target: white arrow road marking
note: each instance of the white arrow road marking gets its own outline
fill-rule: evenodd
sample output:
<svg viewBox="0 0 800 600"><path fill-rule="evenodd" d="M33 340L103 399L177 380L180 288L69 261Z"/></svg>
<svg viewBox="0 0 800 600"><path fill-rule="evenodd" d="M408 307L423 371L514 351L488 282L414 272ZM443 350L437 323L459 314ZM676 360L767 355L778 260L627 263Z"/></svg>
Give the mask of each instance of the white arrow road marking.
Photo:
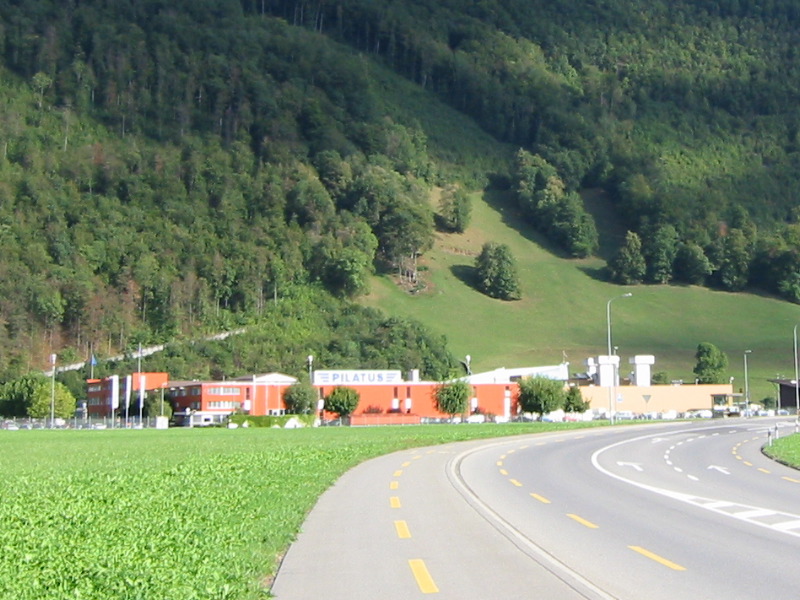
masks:
<svg viewBox="0 0 800 600"><path fill-rule="evenodd" d="M635 469L637 471L642 473L643 469L640 465L640 463L636 463L619 461L617 463L618 466L629 466Z"/></svg>
<svg viewBox="0 0 800 600"><path fill-rule="evenodd" d="M718 466L714 465L710 465L707 470L715 470L725 475L730 475L730 474L729 470L723 467Z"/></svg>
<svg viewBox="0 0 800 600"><path fill-rule="evenodd" d="M648 438L649 436L640 437L621 441L596 450L593 454L591 460L594 468L608 476L636 487L661 495L731 518L777 532L794 536L800 538L800 514L777 511L771 509L738 503L722 499L696 496L672 490L661 488L632 480L603 468L600 464L599 456L608 450ZM631 466L638 471L643 471L639 464L618 461L618 466ZM716 469L722 472L723 468L712 465Z"/></svg>

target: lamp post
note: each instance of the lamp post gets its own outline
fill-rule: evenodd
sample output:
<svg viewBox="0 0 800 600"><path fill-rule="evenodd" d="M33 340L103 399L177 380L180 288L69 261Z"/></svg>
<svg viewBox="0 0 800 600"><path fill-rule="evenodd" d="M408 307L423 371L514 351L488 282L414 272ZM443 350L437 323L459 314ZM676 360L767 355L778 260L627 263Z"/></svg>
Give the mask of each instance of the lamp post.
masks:
<svg viewBox="0 0 800 600"><path fill-rule="evenodd" d="M50 413L50 429L54 428L55 424L54 420L55 418L55 383L56 363L57 355L53 352L50 357L52 370L51 373L51 390Z"/></svg>
<svg viewBox="0 0 800 600"><path fill-rule="evenodd" d="M612 346L611 323L611 304L615 299L631 297L632 293L629 292L615 297L607 301L607 355L611 360ZM611 385L609 388L609 413L610 423L614 424L613 402L615 393L616 381L616 365L612 365L612 380Z"/></svg>
<svg viewBox="0 0 800 600"><path fill-rule="evenodd" d="M800 425L800 377L798 373L798 352L797 329L799 324L795 324L793 331L793 339L795 378L794 384L795 390L796 409L795 430L796 434Z"/></svg>
<svg viewBox="0 0 800 600"><path fill-rule="evenodd" d="M748 374L747 355L753 352L749 349L744 351L744 363L745 403L745 417L749 419L749 381Z"/></svg>
<svg viewBox="0 0 800 600"><path fill-rule="evenodd" d="M308 355L307 358L309 381L310 385L313 385L313 362L314 358L313 355Z"/></svg>

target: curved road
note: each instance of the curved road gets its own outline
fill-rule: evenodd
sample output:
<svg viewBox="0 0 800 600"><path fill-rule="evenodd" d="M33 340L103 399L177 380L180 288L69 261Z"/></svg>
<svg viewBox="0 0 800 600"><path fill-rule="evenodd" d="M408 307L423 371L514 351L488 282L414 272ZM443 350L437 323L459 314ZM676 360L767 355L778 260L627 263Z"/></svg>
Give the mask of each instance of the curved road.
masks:
<svg viewBox="0 0 800 600"><path fill-rule="evenodd" d="M794 431L793 421L755 419L691 422L593 429L445 445L397 453L369 461L348 472L321 498L280 567L271 591L278 600L308 599L387 600L432 597L460 599L511 598L655 600L683 598L751 599L763 595L779 600L799 597L800 571L795 565L800 552L800 473L764 458L759 449L777 429L782 436Z"/></svg>

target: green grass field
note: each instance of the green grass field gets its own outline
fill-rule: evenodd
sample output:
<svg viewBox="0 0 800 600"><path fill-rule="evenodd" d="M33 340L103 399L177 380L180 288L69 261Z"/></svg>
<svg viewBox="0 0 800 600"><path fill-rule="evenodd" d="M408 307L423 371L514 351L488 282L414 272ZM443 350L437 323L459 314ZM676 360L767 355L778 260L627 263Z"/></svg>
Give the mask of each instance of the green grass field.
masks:
<svg viewBox="0 0 800 600"><path fill-rule="evenodd" d="M793 326L800 321L800 307L774 298L744 293L730 293L689 286L646 285L622 287L603 280L603 259L572 260L560 257L548 248L543 239L522 221L506 194L492 193L474 198L472 226L462 235L439 234L435 248L423 257L423 273L428 288L414 295L404 292L388 277L376 277L365 303L383 308L391 314L412 316L448 338L452 352L459 357L470 354L474 371L505 367L560 363L565 354L573 372L582 371L585 358L606 353L606 307L608 300L630 291L634 296L612 302L612 333L624 365L633 354L655 354L654 372L665 370L670 378L693 382L694 355L699 342L712 342L727 354L730 362L727 377L733 376L736 389L744 387L743 352L749 348L748 371L753 402L776 393L768 378L793 376ZM491 299L474 290L469 283L475 258L484 242L491 240L508 244L517 260L523 296L520 301L507 302ZM602 221L601 247L609 247L605 240L615 221L608 214Z"/></svg>
<svg viewBox="0 0 800 600"><path fill-rule="evenodd" d="M790 435L774 441L773 445L764 449L766 454L800 470L800 435Z"/></svg>
<svg viewBox="0 0 800 600"><path fill-rule="evenodd" d="M530 424L465 426L453 425L354 429L338 428L287 430L263 429L178 429L166 431L0 431L0 498L0 598L23 600L132 600L155 599L206 600L247 600L264 597L279 560L321 493L349 468L369 458L402 449L457 441L571 428L579 424Z"/></svg>

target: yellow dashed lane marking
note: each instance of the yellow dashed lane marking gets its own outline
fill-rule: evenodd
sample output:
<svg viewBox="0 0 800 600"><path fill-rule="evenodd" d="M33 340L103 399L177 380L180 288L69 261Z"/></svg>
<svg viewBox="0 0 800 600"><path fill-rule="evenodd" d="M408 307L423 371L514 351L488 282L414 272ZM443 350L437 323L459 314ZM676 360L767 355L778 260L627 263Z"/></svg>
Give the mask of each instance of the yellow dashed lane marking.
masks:
<svg viewBox="0 0 800 600"><path fill-rule="evenodd" d="M400 508L401 506L400 500L398 496L394 496L390 498L390 507L393 508Z"/></svg>
<svg viewBox="0 0 800 600"><path fill-rule="evenodd" d="M784 476L782 479L794 483L800 483L800 480L794 479L793 478Z"/></svg>
<svg viewBox="0 0 800 600"><path fill-rule="evenodd" d="M515 479L509 479L510 482L514 485L518 487L522 487L522 483Z"/></svg>
<svg viewBox="0 0 800 600"><path fill-rule="evenodd" d="M422 458L422 456L421 455L417 455L413 457L412 456L412 460L418 460Z"/></svg>
<svg viewBox="0 0 800 600"><path fill-rule="evenodd" d="M589 528L594 529L598 528L599 526L574 514L567 514L568 517L585 526Z"/></svg>
<svg viewBox="0 0 800 600"><path fill-rule="evenodd" d="M394 522L395 527L398 537L402 539L407 539L411 538L411 533L405 520L399 520Z"/></svg>
<svg viewBox="0 0 800 600"><path fill-rule="evenodd" d="M764 468L758 468L758 471L762 472L766 474L770 474L772 472Z"/></svg>
<svg viewBox="0 0 800 600"><path fill-rule="evenodd" d="M399 482L397 481L394 481L390 482L390 488L391 490L395 490L399 488Z"/></svg>
<svg viewBox="0 0 800 600"><path fill-rule="evenodd" d="M500 474L506 476L508 475L508 471L507 471L504 469L500 469Z"/></svg>
<svg viewBox="0 0 800 600"><path fill-rule="evenodd" d="M682 571L686 570L684 567L666 559L639 546L629 546L630 549L664 566L677 571Z"/></svg>
<svg viewBox="0 0 800 600"><path fill-rule="evenodd" d="M405 462L400 465L403 467L409 467L411 464L410 460Z"/></svg>
<svg viewBox="0 0 800 600"><path fill-rule="evenodd" d="M744 461L744 464L747 466L753 466L753 464L747 461Z"/></svg>
<svg viewBox="0 0 800 600"><path fill-rule="evenodd" d="M542 503L546 504L550 504L551 502L546 498L538 494L533 493L529 494L535 499Z"/></svg>
<svg viewBox="0 0 800 600"><path fill-rule="evenodd" d="M403 470L396 470L393 475L393 476L397 477L402 476L403 472Z"/></svg>
<svg viewBox="0 0 800 600"><path fill-rule="evenodd" d="M421 592L425 594L434 593L438 593L439 590L429 572L423 560L419 559L409 559L409 565L419 587Z"/></svg>

